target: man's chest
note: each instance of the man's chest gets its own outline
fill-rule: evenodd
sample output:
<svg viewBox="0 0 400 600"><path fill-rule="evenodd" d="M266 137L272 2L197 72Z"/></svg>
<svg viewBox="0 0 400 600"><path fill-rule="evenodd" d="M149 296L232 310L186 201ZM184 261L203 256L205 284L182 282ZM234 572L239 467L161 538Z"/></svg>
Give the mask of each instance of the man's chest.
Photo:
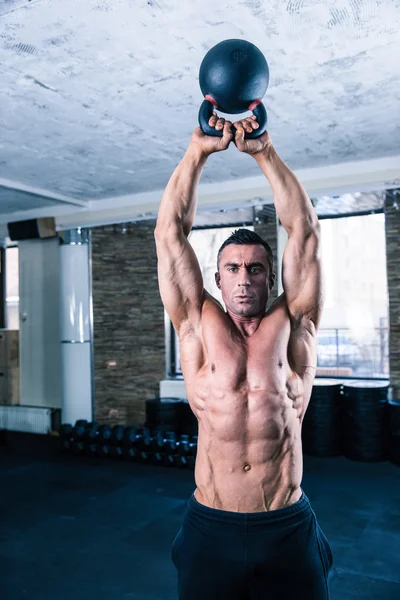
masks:
<svg viewBox="0 0 400 600"><path fill-rule="evenodd" d="M191 384L195 379L198 384L205 383L207 388L211 385L215 390L221 389L221 393L241 390L245 392L263 390L266 386L280 390L291 375L292 371L288 357L288 346L290 339L290 320L269 320L261 323L257 331L250 337L244 337L232 327L223 319L205 319L202 324L201 331L198 336L189 336L181 342L181 359L183 372L187 384Z"/></svg>

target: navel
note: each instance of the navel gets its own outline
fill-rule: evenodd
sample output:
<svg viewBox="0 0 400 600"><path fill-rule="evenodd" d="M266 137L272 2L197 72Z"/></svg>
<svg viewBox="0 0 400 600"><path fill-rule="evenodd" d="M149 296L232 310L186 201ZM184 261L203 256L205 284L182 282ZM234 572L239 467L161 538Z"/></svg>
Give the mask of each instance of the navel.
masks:
<svg viewBox="0 0 400 600"><path fill-rule="evenodd" d="M243 470L246 472L250 470L251 470L251 464L250 466L247 462L243 467Z"/></svg>
<svg viewBox="0 0 400 600"><path fill-rule="evenodd" d="M216 364L212 363L211 368L212 373L216 372L215 371L215 365Z"/></svg>
<svg viewBox="0 0 400 600"><path fill-rule="evenodd" d="M281 359L279 359L278 365L281 369L283 365L283 364Z"/></svg>

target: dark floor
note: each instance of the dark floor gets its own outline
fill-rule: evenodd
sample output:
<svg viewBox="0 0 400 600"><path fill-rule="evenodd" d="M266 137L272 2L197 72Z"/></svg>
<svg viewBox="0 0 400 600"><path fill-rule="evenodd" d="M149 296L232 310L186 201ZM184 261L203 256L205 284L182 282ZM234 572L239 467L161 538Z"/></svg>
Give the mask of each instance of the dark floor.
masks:
<svg viewBox="0 0 400 600"><path fill-rule="evenodd" d="M7 447L0 447L1 480L0 495L0 599L5 600L176 600L176 571L170 559L171 544L180 526L188 498L195 488L193 472L176 469L105 460L87 459L59 455L54 448L55 438L15 435ZM305 457L303 487L332 546L335 563L330 582L332 600L400 600L400 468L388 463L369 464L352 462L344 458L320 459Z"/></svg>

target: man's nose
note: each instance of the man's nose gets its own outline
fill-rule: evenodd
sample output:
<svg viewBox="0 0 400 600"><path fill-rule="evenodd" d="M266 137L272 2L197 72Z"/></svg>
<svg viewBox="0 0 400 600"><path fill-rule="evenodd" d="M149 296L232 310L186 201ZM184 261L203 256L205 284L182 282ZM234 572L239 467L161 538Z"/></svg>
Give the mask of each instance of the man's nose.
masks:
<svg viewBox="0 0 400 600"><path fill-rule="evenodd" d="M247 271L243 272L242 272L239 278L239 279L238 283L239 287L244 286L248 287L250 284L249 277Z"/></svg>

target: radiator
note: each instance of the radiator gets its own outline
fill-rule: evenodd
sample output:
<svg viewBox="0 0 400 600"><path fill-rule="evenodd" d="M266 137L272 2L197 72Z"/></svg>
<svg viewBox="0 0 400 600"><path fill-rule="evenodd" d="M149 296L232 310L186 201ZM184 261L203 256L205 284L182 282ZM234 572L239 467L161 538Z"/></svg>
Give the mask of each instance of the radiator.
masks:
<svg viewBox="0 0 400 600"><path fill-rule="evenodd" d="M3 404L0 408L0 429L5 429L11 431L25 432L29 433L46 434L59 428L61 415L60 409L49 408L45 407L34 407L18 405L12 406L5 406Z"/></svg>

